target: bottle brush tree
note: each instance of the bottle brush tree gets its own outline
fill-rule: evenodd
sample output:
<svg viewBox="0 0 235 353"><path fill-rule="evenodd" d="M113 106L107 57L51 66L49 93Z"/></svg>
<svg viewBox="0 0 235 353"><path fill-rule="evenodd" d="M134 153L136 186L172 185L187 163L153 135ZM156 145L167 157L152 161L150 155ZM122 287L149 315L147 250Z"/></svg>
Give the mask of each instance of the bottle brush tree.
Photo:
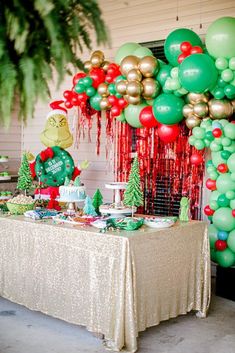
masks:
<svg viewBox="0 0 235 353"><path fill-rule="evenodd" d="M18 174L18 178L17 189L24 190L26 196L27 191L32 188L32 179L31 172L28 161L26 152L24 153L22 157L21 165Z"/></svg>
<svg viewBox="0 0 235 353"><path fill-rule="evenodd" d="M97 214L100 214L99 207L102 205L103 201L103 197L99 189L97 189L93 196L92 203L94 207Z"/></svg>

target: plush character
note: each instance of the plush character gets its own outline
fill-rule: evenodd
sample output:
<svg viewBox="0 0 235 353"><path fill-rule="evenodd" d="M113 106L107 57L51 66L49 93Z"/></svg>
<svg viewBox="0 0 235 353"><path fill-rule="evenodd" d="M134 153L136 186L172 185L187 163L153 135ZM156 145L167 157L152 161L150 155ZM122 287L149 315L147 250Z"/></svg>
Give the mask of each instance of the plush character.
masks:
<svg viewBox="0 0 235 353"><path fill-rule="evenodd" d="M43 131L40 136L40 139L43 144L48 147L58 146L65 149L71 146L73 142L73 137L69 129L67 118L67 110L60 106L64 101L53 101L50 105L53 110L47 115L46 125Z"/></svg>

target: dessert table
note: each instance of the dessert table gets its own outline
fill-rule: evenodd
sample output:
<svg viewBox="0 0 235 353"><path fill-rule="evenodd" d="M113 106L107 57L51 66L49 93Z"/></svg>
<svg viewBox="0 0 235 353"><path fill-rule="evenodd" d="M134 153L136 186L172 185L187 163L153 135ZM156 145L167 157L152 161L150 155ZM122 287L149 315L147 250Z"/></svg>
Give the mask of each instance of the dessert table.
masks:
<svg viewBox="0 0 235 353"><path fill-rule="evenodd" d="M117 231L102 233L92 227L87 227L54 224L50 221L35 221L19 216L1 216L0 221L0 296L27 307L78 325L82 325L92 332L103 334L106 347L115 350L137 351L137 333L166 320L193 310L200 311L202 316L206 315L210 300L210 258L206 223L197 221L186 223L176 223L173 227L159 230L143 227L137 231Z"/></svg>

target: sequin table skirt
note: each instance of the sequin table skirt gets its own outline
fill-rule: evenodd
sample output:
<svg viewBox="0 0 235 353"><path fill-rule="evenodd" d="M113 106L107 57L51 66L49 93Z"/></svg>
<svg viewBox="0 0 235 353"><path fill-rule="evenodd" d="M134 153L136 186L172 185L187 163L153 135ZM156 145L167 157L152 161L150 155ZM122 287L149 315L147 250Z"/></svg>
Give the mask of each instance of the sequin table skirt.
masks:
<svg viewBox="0 0 235 353"><path fill-rule="evenodd" d="M135 232L110 232L103 234L91 227L88 229L27 220L20 216L0 218L0 296L27 307L78 325L83 325L92 332L103 334L107 348L132 352L137 351L137 333L162 321L197 309L202 315L206 314L210 300L210 258L206 223L194 221L189 223L177 224L173 227L161 230L150 229L145 226Z"/></svg>

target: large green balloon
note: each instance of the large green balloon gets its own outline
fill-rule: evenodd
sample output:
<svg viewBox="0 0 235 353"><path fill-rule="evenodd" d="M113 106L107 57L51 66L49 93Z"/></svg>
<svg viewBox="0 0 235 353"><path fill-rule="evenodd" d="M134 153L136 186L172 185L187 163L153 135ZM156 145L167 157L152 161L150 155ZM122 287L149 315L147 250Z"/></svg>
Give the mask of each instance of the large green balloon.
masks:
<svg viewBox="0 0 235 353"><path fill-rule="evenodd" d="M100 102L102 98L102 96L97 93L94 96L90 97L90 103L91 107L97 111L100 111L101 110L100 103Z"/></svg>
<svg viewBox="0 0 235 353"><path fill-rule="evenodd" d="M235 183L231 178L231 174L229 173L225 173L223 174L222 174L217 178L216 183L217 190L222 193L226 193L228 191L235 190Z"/></svg>
<svg viewBox="0 0 235 353"><path fill-rule="evenodd" d="M231 251L232 250L235 254L235 230L232 230L229 234L228 238L227 239L227 244Z"/></svg>
<svg viewBox="0 0 235 353"><path fill-rule="evenodd" d="M216 263L217 261L219 265L223 267L229 267L233 265L235 261L235 254L228 248L227 248L223 251L217 251L216 254Z"/></svg>
<svg viewBox="0 0 235 353"><path fill-rule="evenodd" d="M140 112L143 111L141 110L147 106L147 104L143 103L142 104L134 105L129 104L125 109L124 112L125 118L128 124L133 127L135 128L139 128L143 127L139 119Z"/></svg>
<svg viewBox="0 0 235 353"><path fill-rule="evenodd" d="M194 54L185 58L180 66L179 71L179 77L182 87L191 92L199 93L203 93L209 90L213 89L217 82L218 72L215 66L214 62L212 58L206 54Z"/></svg>
<svg viewBox="0 0 235 353"><path fill-rule="evenodd" d="M142 46L137 43L131 42L130 43L126 43L121 46L117 51L115 55L115 62L120 65L121 62L124 57L131 55L133 55L134 51L141 47Z"/></svg>
<svg viewBox="0 0 235 353"><path fill-rule="evenodd" d="M173 67L170 65L163 65L160 69L156 77L157 80L161 85L163 87L168 77L170 78L171 76L171 71Z"/></svg>
<svg viewBox="0 0 235 353"><path fill-rule="evenodd" d="M190 42L192 46L202 46L202 44L201 40L197 34L191 30L184 28L180 28L182 29L177 29L170 33L166 39L164 45L164 52L166 57L170 64L174 66L178 66L179 65L178 60L178 56L182 53L180 49L180 46L182 42Z"/></svg>
<svg viewBox="0 0 235 353"><path fill-rule="evenodd" d="M208 233L210 245L210 248L215 248L215 243L218 239L217 235L218 231L218 229L212 224L210 224L208 228Z"/></svg>
<svg viewBox="0 0 235 353"><path fill-rule="evenodd" d="M210 195L210 201L217 201L218 197L222 194L218 191L217 190L213 191L212 191Z"/></svg>
<svg viewBox="0 0 235 353"><path fill-rule="evenodd" d="M227 164L230 172L235 172L235 153L234 153L232 154L231 154L227 161Z"/></svg>
<svg viewBox="0 0 235 353"><path fill-rule="evenodd" d="M229 232L235 229L235 219L232 214L232 209L228 207L222 207L220 208L214 212L212 219L215 226L216 227L220 230L229 231Z"/></svg>
<svg viewBox="0 0 235 353"><path fill-rule="evenodd" d="M231 139L235 139L235 124L231 123L228 123L224 128L224 132L225 136Z"/></svg>
<svg viewBox="0 0 235 353"><path fill-rule="evenodd" d="M159 122L163 124L170 125L176 124L182 120L183 118L182 110L183 110L184 103L183 99L172 94L162 93L155 100L154 98L153 107L153 113L155 117Z"/></svg>
<svg viewBox="0 0 235 353"><path fill-rule="evenodd" d="M226 162L226 160L222 158L220 150L219 152L212 152L211 154L213 163L216 168L217 168L219 164L227 163Z"/></svg>
<svg viewBox="0 0 235 353"><path fill-rule="evenodd" d="M207 31L205 42L206 42L206 47L210 55L215 58L223 57L228 59L235 56L235 43L234 39L235 33L235 17L222 17L212 23L209 27Z"/></svg>
<svg viewBox="0 0 235 353"><path fill-rule="evenodd" d="M142 47L142 46L138 48L131 54L140 58L142 58L146 56L153 56L153 55L152 51L148 48L146 47Z"/></svg>

